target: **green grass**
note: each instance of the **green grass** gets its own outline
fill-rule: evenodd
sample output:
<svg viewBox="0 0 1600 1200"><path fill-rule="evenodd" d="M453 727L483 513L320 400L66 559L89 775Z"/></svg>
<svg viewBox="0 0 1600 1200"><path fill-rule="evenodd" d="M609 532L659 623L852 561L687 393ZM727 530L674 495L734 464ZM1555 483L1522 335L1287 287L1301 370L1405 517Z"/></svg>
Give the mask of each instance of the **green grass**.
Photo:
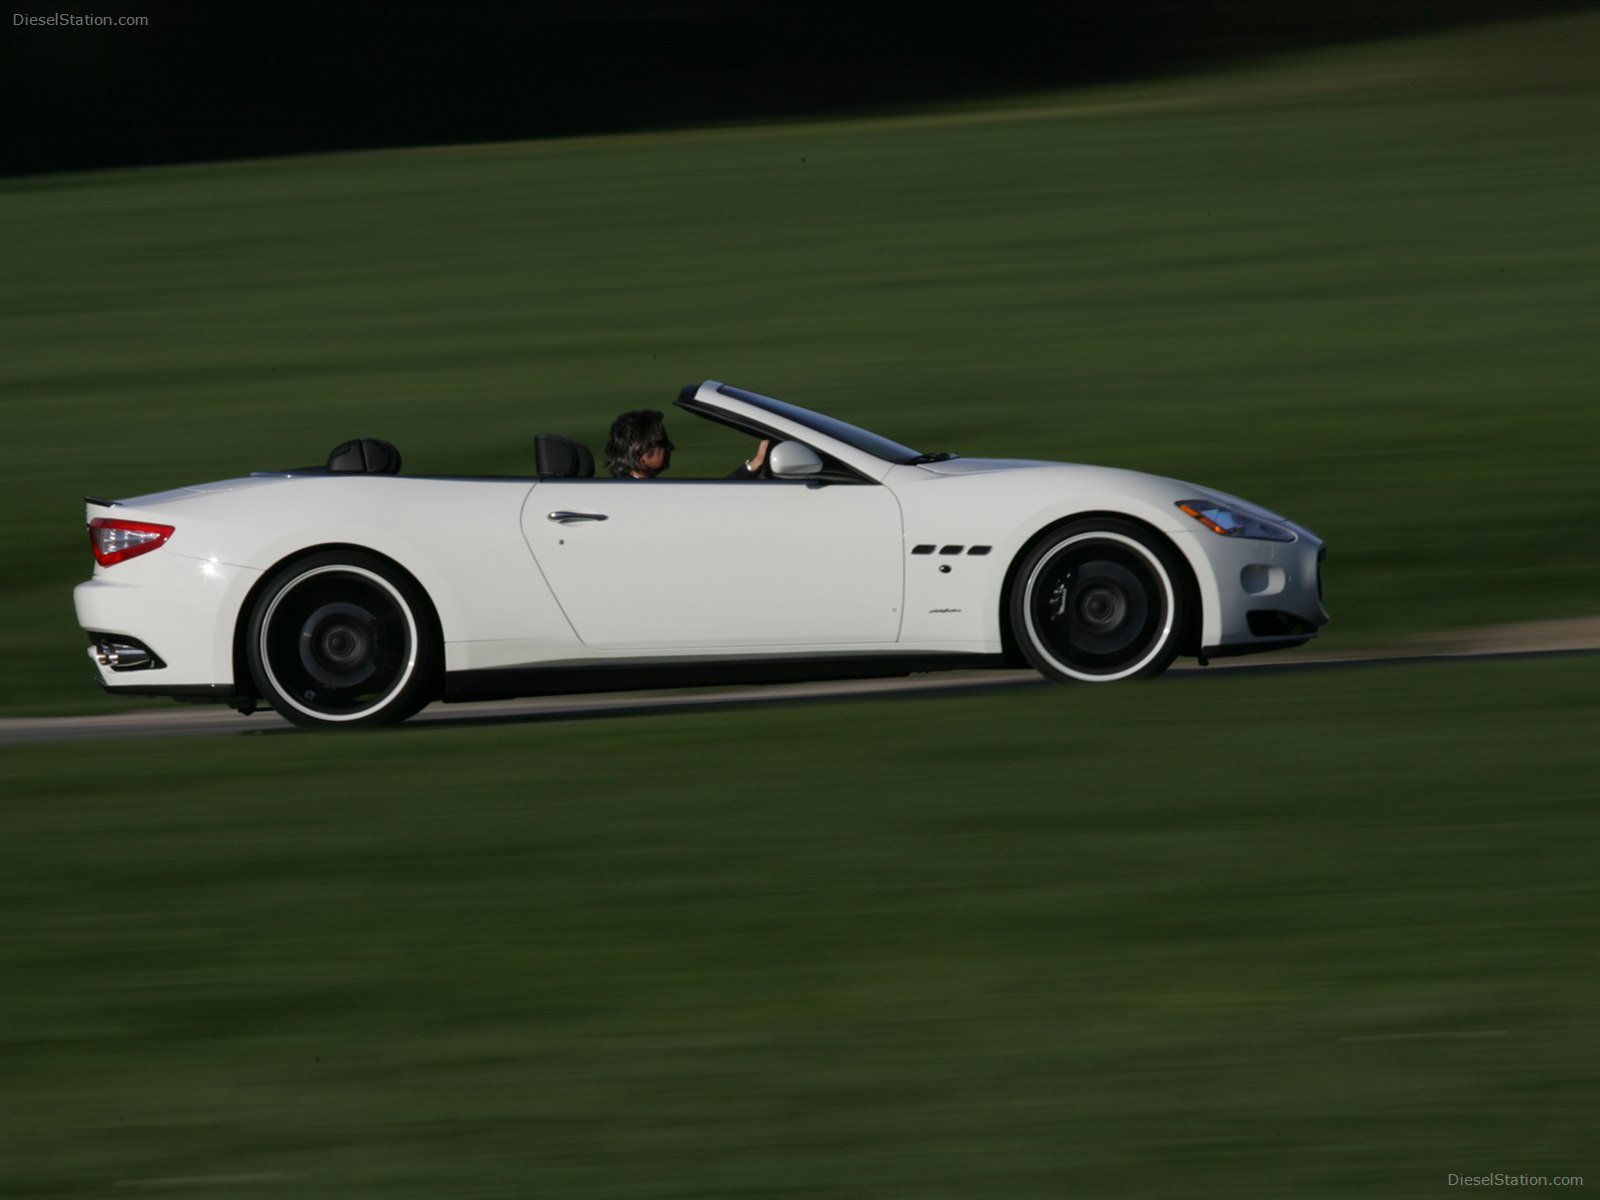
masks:
<svg viewBox="0 0 1600 1200"><path fill-rule="evenodd" d="M0 304L8 345L0 367L7 454L0 494L8 520L2 712L57 711L102 705L83 664L68 591L87 571L79 496L128 494L319 458L339 439L387 435L419 471L526 472L535 431L565 432L598 444L617 410L668 404L681 384L713 375L832 411L922 447L1112 463L1194 479L1287 511L1330 539L1330 637L1348 645L1426 630L1592 611L1600 573L1587 533L1600 518L1593 447L1600 442L1593 315L1600 307L1598 17L1580 16L1306 57L1238 73L897 117L93 173L0 182ZM746 450L675 427L684 472L722 470Z"/></svg>
<svg viewBox="0 0 1600 1200"><path fill-rule="evenodd" d="M1583 657L1175 677L1146 687L1011 691L623 718L401 730L339 739L284 733L8 748L0 764L0 1062L1 1192L9 1196L97 1196L137 1189L221 1197L789 1197L1416 1196L1444 1190L1446 1173L1591 1174L1598 1082L1594 777L1600 769L1593 659Z"/></svg>

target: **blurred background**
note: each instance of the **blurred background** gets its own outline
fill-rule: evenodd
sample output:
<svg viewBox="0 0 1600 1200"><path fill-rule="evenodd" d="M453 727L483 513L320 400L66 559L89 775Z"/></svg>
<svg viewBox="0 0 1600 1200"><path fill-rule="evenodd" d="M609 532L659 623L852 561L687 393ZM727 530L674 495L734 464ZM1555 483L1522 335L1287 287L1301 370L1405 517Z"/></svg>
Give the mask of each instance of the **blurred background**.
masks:
<svg viewBox="0 0 1600 1200"><path fill-rule="evenodd" d="M1405 652L1438 633L1594 615L1600 280L1600 10L1540 3L721 4L16 4L0 41L0 412L5 416L0 714L118 710L91 683L69 592L90 571L80 496L121 496L316 460L349 436L389 437L415 472L527 473L538 430L600 442L612 417L712 376L818 408L924 448L1109 463L1195 480L1278 508L1329 540L1327 647ZM1579 655L1175 675L1144 688L1048 689L565 721L415 727L333 742L241 719L239 736L3 745L0 804L0 1193L92 1197L129 1189L221 1196L1401 1196L1432 1193L1455 1175L1592 1176L1597 1097L1594 658ZM748 448L678 422L675 471L719 474Z"/></svg>
<svg viewBox="0 0 1600 1200"><path fill-rule="evenodd" d="M1580 9L1578 0L1173 0L1001 0L981 6L950 0L911 5L834 0L555 0L518 4L473 0L445 5L409 0L348 0L344 3L172 0L51 3L27 0L13 5L0 89L8 110L28 115L6 130L5 173L457 142L478 142L792 117L855 108L919 105L1190 71L1279 51ZM110 18L107 24L62 21L72 17ZM18 24L18 17L56 21L56 25Z"/></svg>

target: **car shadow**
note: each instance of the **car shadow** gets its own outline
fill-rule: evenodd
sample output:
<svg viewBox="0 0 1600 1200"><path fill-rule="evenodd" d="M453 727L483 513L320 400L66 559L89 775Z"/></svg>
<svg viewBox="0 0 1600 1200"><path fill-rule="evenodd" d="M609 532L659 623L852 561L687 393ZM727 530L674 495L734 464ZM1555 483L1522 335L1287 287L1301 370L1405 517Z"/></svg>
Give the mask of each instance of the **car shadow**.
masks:
<svg viewBox="0 0 1600 1200"><path fill-rule="evenodd" d="M933 698L1050 687L1049 682L1031 671L1017 670L1013 678L940 684L930 676L914 677L916 681L855 691L839 688L813 693L744 690L734 693L664 697L652 696L588 705L580 709L501 713L489 712L451 713L447 705L423 713L398 729L419 735L448 729L525 725L656 715L713 712L737 707L805 705L895 697L899 699ZM1191 661L1172 669L1151 684L1158 686L1226 686L1226 680L1272 674L1319 674L1379 668L1480 663L1484 661L1600 656L1600 649L1566 649L1438 655L1413 655L1278 662L1213 664L1204 668Z"/></svg>

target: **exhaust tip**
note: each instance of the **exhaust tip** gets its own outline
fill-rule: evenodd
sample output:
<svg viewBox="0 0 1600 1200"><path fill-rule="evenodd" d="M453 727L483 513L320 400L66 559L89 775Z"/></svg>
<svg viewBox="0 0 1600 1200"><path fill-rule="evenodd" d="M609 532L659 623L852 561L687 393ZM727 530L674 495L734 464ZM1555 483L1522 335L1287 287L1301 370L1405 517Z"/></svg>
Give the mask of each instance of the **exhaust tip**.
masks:
<svg viewBox="0 0 1600 1200"><path fill-rule="evenodd" d="M146 645L137 639L122 635L90 634L91 654L102 668L115 672L122 672L165 668L166 664Z"/></svg>

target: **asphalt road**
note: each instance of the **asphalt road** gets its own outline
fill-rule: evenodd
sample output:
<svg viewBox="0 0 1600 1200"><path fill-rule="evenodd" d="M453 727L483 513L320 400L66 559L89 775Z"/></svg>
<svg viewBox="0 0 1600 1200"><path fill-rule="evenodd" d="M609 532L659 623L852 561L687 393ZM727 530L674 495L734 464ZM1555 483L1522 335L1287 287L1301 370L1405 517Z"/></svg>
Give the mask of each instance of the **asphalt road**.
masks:
<svg viewBox="0 0 1600 1200"><path fill-rule="evenodd" d="M899 678L769 685L723 689L536 697L507 701L431 705L411 720L408 725L500 723L568 719L639 713L665 709L710 709L748 703L779 703L867 696L1044 686L1044 680L1032 671L976 670L913 675ZM1472 658L1519 654L1593 653L1600 650L1600 617L1455 633L1376 651L1345 653L1311 650L1216 661L1204 668L1187 659L1167 673L1166 680L1191 680L1212 674L1251 671L1323 670L1448 658ZM163 736L229 735L235 736L290 735L302 732L268 710L246 717L221 706L194 706L130 700L137 707L127 712L85 716L0 719L0 743Z"/></svg>

